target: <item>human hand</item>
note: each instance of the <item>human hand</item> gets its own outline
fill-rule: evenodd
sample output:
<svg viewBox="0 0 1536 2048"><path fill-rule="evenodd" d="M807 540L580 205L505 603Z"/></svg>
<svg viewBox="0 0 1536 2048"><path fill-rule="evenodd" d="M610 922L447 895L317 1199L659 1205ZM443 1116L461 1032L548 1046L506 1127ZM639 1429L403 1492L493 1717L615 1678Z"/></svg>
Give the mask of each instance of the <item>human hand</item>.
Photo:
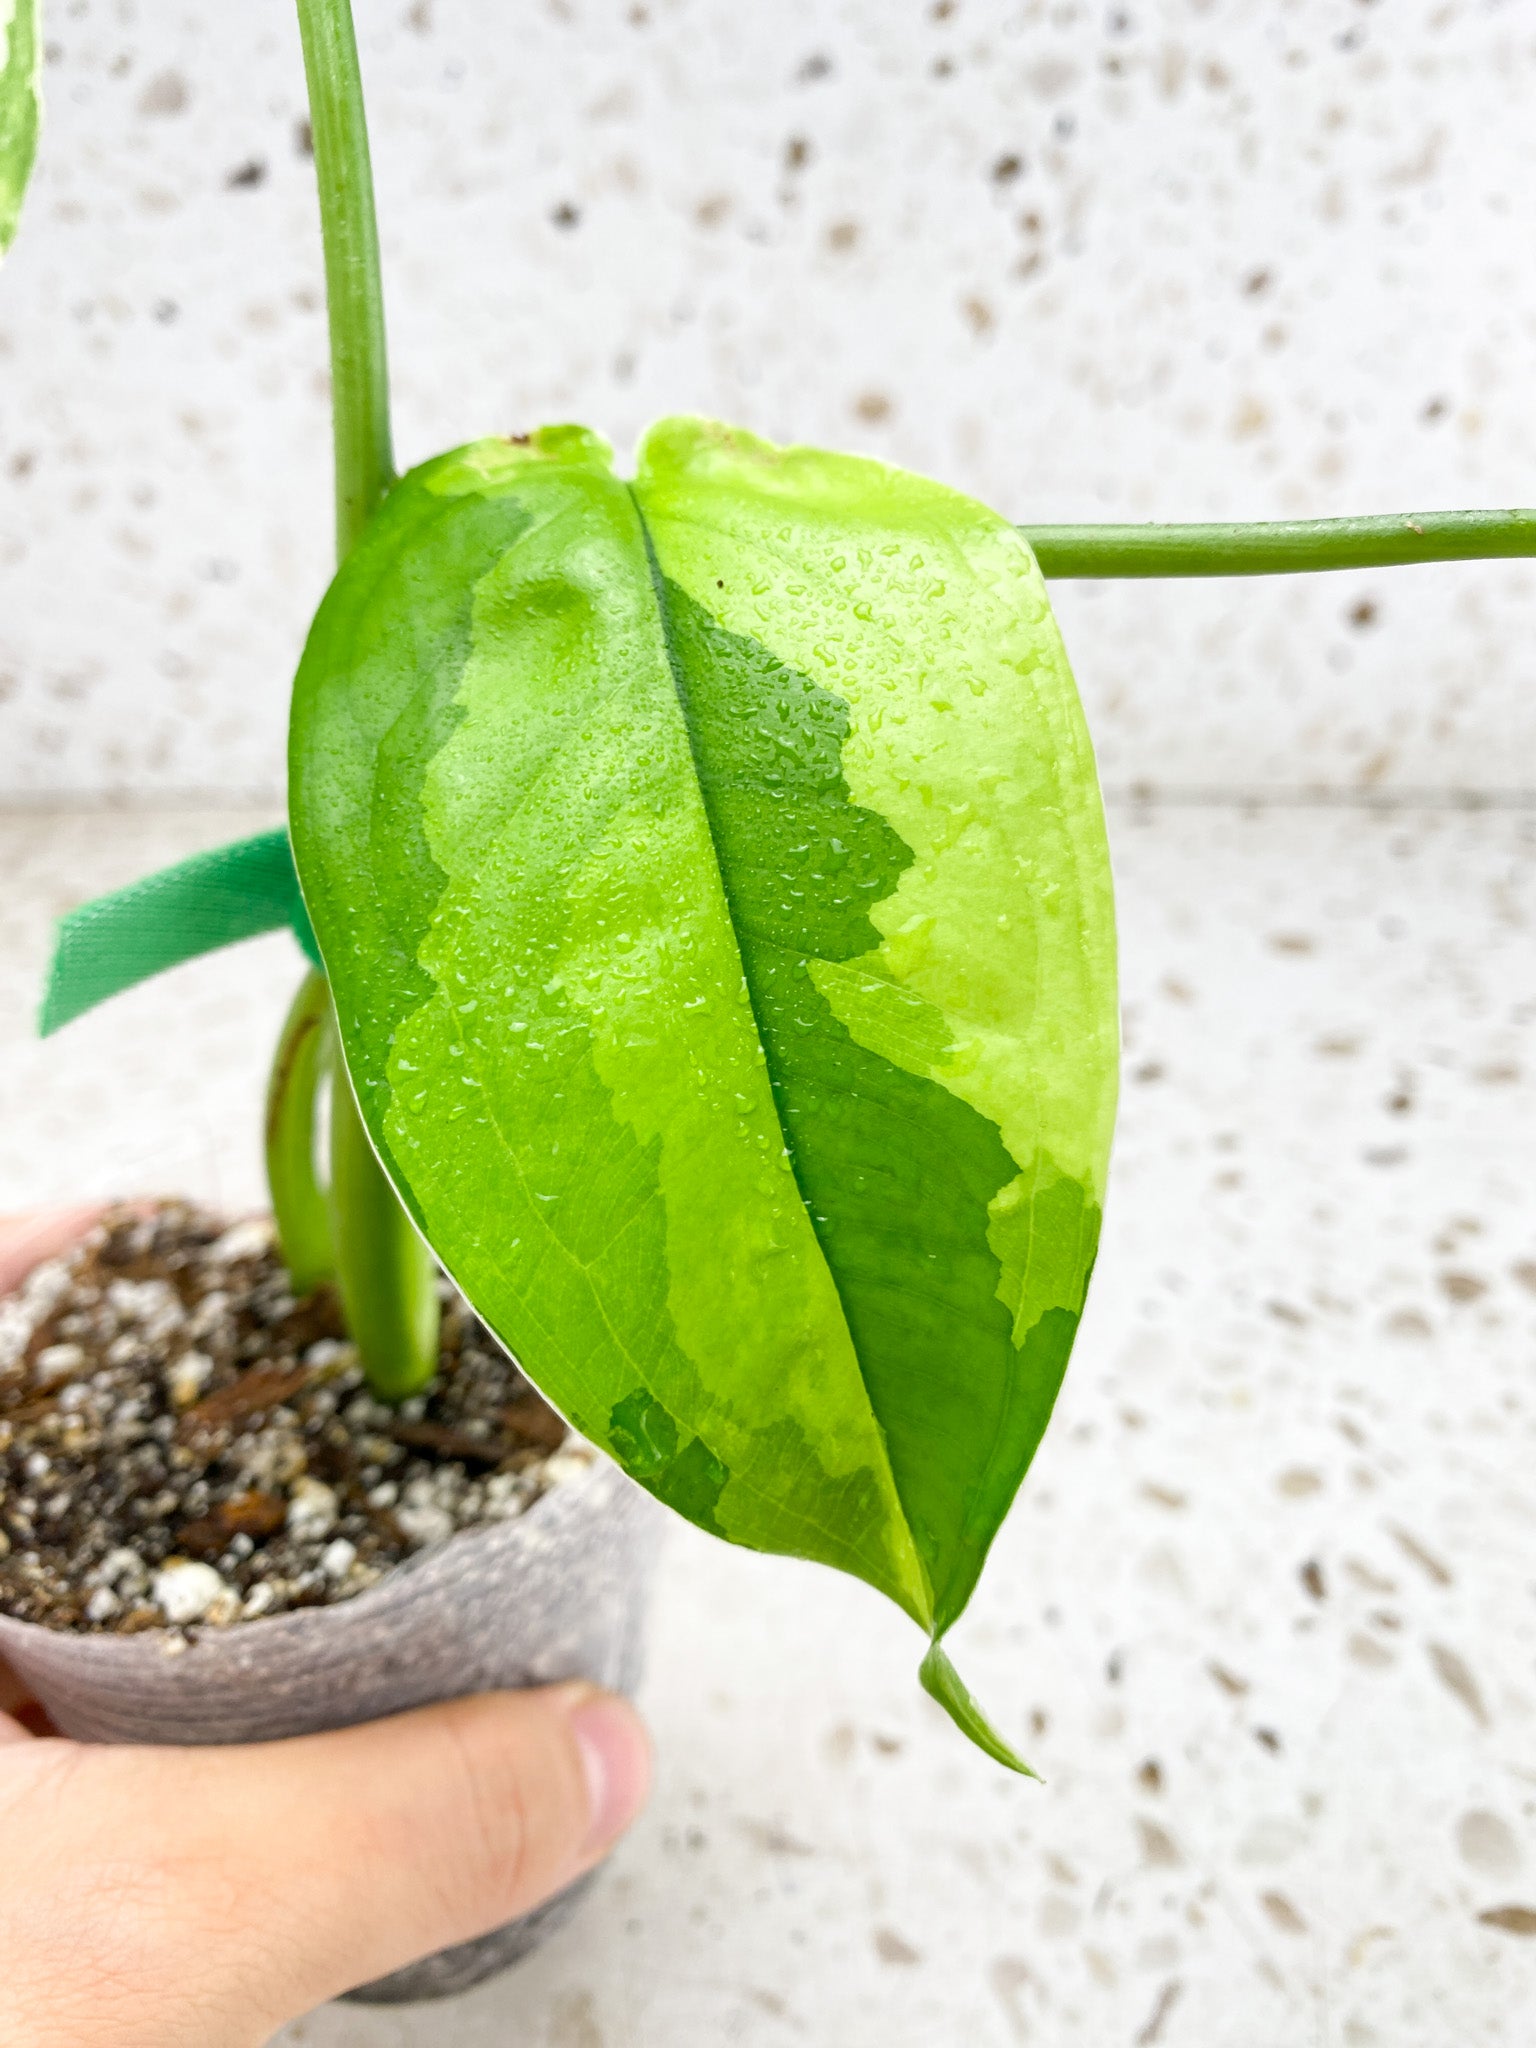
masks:
<svg viewBox="0 0 1536 2048"><path fill-rule="evenodd" d="M233 1748L148 1748L74 1743L56 1736L0 1665L0 2041L8 2048L257 2048L282 2023L352 1986L525 1913L598 1862L643 1805L649 1778L648 1738L629 1703L581 1683L467 1698L338 1732ZM18 1283L32 1264L65 1248L99 1212L79 1210L0 1220L0 1293Z"/></svg>

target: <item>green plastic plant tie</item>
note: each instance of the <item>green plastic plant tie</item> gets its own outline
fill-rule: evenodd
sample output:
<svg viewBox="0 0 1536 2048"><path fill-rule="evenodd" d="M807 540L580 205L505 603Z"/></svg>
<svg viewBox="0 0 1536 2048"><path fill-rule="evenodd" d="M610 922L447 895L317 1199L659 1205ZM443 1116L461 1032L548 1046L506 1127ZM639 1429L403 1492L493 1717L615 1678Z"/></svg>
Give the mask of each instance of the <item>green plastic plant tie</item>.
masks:
<svg viewBox="0 0 1536 2048"><path fill-rule="evenodd" d="M39 1018L39 1033L45 1037L112 996L184 961L287 925L314 966L321 965L317 945L301 895L286 829L280 828L197 855L81 906L59 920Z"/></svg>

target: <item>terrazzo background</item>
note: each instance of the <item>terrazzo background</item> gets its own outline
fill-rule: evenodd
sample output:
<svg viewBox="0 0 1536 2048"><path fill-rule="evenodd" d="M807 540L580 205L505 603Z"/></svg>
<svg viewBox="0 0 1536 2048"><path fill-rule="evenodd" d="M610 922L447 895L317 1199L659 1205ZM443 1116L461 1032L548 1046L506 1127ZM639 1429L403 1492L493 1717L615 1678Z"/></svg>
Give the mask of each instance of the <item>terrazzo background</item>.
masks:
<svg viewBox="0 0 1536 2048"><path fill-rule="evenodd" d="M359 0L378 166L402 462L476 435L576 416L603 428L626 457L645 422L672 409L711 411L774 435L860 448L951 479L1022 520L1281 515L1529 502L1536 494L1535 9L1521 0L815 0ZM58 0L49 8L48 123L38 180L0 291L0 794L279 792L287 678L329 568L328 453L321 274L296 33L288 0ZM1157 788L1518 787L1536 737L1529 622L1536 567L1509 564L1264 585L1063 587L1059 602L1109 780Z"/></svg>
<svg viewBox="0 0 1536 2048"><path fill-rule="evenodd" d="M1530 1196L1536 1031L1536 563L1250 583L1061 586L1056 594L1109 782L1176 801L1114 803L1128 1020L1125 1104L1099 1277L1060 1411L957 1644L963 1671L1049 1780L1020 1786L969 1753L916 1688L913 1632L858 1586L672 1530L645 1701L660 1746L657 1797L576 1926L505 1983L418 2014L328 2010L287 2028L274 2048L948 2048L1516 2048L1536 2011L1536 1205ZM1124 0L1120 3L358 0L377 143L402 459L549 417L587 417L627 452L648 418L695 407L780 435L862 448L947 477L1022 518L1255 516L1532 501L1536 471L1536 8L1513 0ZM38 1044L29 1026L52 916L104 888L277 817L286 681L326 571L328 466L320 273L296 44L286 0L54 0L45 160L23 233L0 278L0 806L0 1206L167 1187L240 1207L261 1199L255 1105L297 956L279 937L183 969Z"/></svg>
<svg viewBox="0 0 1536 2048"><path fill-rule="evenodd" d="M964 1674L1046 1775L1044 1788L1013 1781L965 1747L916 1686L916 1633L863 1589L812 1568L727 1550L678 1524L667 1537L646 1701L661 1760L656 1800L577 1924L505 1983L415 2015L325 2011L284 2032L288 2048L686 2048L807 2042L818 2048L1114 2048L1450 2048L1526 2042L1536 1999L1536 1293L1528 1133L1536 1119L1536 819L1519 811L1115 806L1129 1036L1126 1097L1099 1273L1059 1412L957 1641ZM167 1184L238 1205L260 1199L257 1111L264 1061L299 964L289 939L264 940L179 970L36 1045L26 1031L53 910L260 818L229 812L0 819L0 862L14 879L0 932L0 1204Z"/></svg>

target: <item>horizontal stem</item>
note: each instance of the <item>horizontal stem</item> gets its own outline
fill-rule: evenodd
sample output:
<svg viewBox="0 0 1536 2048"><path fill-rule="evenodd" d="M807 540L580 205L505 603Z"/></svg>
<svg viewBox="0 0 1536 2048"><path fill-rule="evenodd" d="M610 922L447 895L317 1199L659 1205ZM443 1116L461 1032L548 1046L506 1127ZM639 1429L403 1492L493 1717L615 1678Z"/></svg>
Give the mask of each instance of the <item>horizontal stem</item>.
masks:
<svg viewBox="0 0 1536 2048"><path fill-rule="evenodd" d="M1264 523L1030 525L1021 528L1047 578L1203 577L1277 574L1407 565L1437 561L1536 556L1536 509L1434 512Z"/></svg>

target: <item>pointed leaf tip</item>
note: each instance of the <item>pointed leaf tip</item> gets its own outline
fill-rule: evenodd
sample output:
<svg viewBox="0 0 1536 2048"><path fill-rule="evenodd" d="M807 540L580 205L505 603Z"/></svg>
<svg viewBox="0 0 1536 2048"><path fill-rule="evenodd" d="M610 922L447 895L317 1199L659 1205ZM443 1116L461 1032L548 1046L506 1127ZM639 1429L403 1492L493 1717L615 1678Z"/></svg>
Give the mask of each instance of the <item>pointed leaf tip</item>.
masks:
<svg viewBox="0 0 1536 2048"><path fill-rule="evenodd" d="M962 1733L992 1758L1010 1770L1040 1782L1039 1774L995 1731L961 1678L938 1640L934 1640L923 1660L919 1675L923 1687L945 1710Z"/></svg>

